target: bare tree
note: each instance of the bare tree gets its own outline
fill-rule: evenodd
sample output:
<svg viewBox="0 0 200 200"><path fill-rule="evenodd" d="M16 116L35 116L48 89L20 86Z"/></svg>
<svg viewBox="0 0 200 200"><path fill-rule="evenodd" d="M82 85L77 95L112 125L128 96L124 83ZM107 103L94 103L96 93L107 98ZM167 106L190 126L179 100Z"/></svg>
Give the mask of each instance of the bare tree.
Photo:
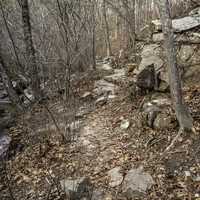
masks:
<svg viewBox="0 0 200 200"><path fill-rule="evenodd" d="M35 51L34 44L33 46L32 33L31 29L30 16L28 0L21 0L22 17L24 36L24 40L26 48L27 59L28 61L28 66L30 67L31 83L34 94L35 99L39 99L40 87L40 83L38 75L39 69L37 65Z"/></svg>
<svg viewBox="0 0 200 200"><path fill-rule="evenodd" d="M187 107L184 102L182 91L181 79L179 71L177 64L176 51L174 44L174 36L171 17L170 13L170 9L169 0L157 0L161 15L162 27L162 29L164 34L165 42L165 48L168 66L168 73L169 75L171 95L173 102L177 118L179 122L180 128L179 134L180 133L185 130L187 130L191 131L193 128L193 121L190 113Z"/></svg>
<svg viewBox="0 0 200 200"><path fill-rule="evenodd" d="M107 13L106 2L107 1L103 0L103 6L102 4L103 13L105 28L106 41L107 49L107 56L111 56L112 54L111 45L110 36L109 25L107 17Z"/></svg>

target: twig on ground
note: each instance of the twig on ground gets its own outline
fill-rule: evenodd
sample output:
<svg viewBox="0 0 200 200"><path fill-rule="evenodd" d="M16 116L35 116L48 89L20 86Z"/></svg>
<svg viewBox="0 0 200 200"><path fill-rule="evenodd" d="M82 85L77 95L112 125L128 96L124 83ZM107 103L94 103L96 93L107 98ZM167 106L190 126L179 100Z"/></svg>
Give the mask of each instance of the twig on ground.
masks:
<svg viewBox="0 0 200 200"><path fill-rule="evenodd" d="M183 130L184 129L180 128L177 135L176 135L172 141L169 146L168 145L164 152L165 154L167 152L174 146L176 142L183 132Z"/></svg>

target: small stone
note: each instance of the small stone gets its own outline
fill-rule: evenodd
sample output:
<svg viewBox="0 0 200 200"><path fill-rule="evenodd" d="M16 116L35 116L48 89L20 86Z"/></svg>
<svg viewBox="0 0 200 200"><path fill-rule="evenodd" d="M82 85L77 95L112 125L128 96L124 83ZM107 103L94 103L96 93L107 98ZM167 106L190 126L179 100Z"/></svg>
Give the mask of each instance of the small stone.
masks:
<svg viewBox="0 0 200 200"><path fill-rule="evenodd" d="M122 120L120 127L121 129L125 130L129 128L130 124L129 120Z"/></svg>
<svg viewBox="0 0 200 200"><path fill-rule="evenodd" d="M80 97L85 98L92 96L91 92L86 92Z"/></svg>
<svg viewBox="0 0 200 200"><path fill-rule="evenodd" d="M185 177L191 177L191 172L189 171L185 171Z"/></svg>

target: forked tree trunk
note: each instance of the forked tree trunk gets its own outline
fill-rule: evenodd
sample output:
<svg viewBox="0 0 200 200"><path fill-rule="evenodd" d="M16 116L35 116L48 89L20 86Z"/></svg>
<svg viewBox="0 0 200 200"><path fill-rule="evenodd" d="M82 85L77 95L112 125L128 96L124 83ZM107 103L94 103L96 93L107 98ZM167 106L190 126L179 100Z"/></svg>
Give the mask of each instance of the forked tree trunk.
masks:
<svg viewBox="0 0 200 200"><path fill-rule="evenodd" d="M184 102L182 91L181 79L177 64L176 51L174 45L174 35L172 25L172 21L171 17L170 12L169 0L157 0L160 11L161 16L162 28L164 36L166 54L168 66L168 71L170 83L171 96L173 101L174 107L178 121L179 121L180 130L192 130L193 126L193 120L189 111L187 107Z"/></svg>
<svg viewBox="0 0 200 200"><path fill-rule="evenodd" d="M33 47L32 33L31 29L30 16L28 0L21 0L22 15L22 19L24 35L24 40L26 48L26 52L28 61L28 65L30 72L31 77L32 87L34 94L35 98L37 99L39 98L40 88L40 83L38 75L39 69L37 65L36 59L34 45Z"/></svg>

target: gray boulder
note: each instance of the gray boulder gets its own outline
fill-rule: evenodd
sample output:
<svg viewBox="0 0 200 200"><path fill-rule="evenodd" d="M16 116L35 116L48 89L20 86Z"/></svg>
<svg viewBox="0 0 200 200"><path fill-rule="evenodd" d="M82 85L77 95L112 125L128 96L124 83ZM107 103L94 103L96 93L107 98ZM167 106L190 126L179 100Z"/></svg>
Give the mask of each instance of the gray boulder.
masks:
<svg viewBox="0 0 200 200"><path fill-rule="evenodd" d="M159 93L155 93L152 97L151 101L144 103L143 107L143 111L146 117L147 125L152 128L161 129L163 129L171 127L174 120L173 116L169 112L169 108L171 107L171 103L170 99L166 97L161 95L159 97Z"/></svg>
<svg viewBox="0 0 200 200"><path fill-rule="evenodd" d="M169 128L172 126L173 119L170 115L165 112L161 113L159 113L154 120L153 125L154 128L156 129L160 129L160 130L164 129Z"/></svg>
<svg viewBox="0 0 200 200"><path fill-rule="evenodd" d="M124 179L124 181L122 187L123 194L129 199L133 199L136 198L141 197L146 194L147 190L151 188L154 183L154 181L152 177L149 173L143 171L143 167L140 167L136 169L131 169L127 174Z"/></svg>
<svg viewBox="0 0 200 200"><path fill-rule="evenodd" d="M72 179L62 180L60 181L61 187L66 194L69 199L72 200L79 200L83 199L87 200L91 200L93 191L93 187L89 178L85 177L83 177L76 179Z"/></svg>
<svg viewBox="0 0 200 200"><path fill-rule="evenodd" d="M125 79L126 79L126 71L123 67L123 69L115 69L113 74L111 75L105 76L105 80L111 82L119 82Z"/></svg>
<svg viewBox="0 0 200 200"><path fill-rule="evenodd" d="M116 167L112 169L108 172L108 174L110 178L109 186L111 187L115 187L121 185L121 184L123 180L123 176L120 171L121 169L121 167Z"/></svg>
<svg viewBox="0 0 200 200"><path fill-rule="evenodd" d="M114 95L115 94L115 90L119 87L114 84L102 79L103 80L100 80L96 81L94 85L95 87L94 91L93 89L94 94L98 95L96 96L102 95L106 93L109 93Z"/></svg>
<svg viewBox="0 0 200 200"><path fill-rule="evenodd" d="M106 200L105 197L106 196L103 191L99 189L95 189L92 194L92 196L91 200Z"/></svg>
<svg viewBox="0 0 200 200"><path fill-rule="evenodd" d="M179 58L182 64L183 63L184 63L188 61L193 55L195 50L194 47L193 47L190 45L182 45L180 50L179 53Z"/></svg>
<svg viewBox="0 0 200 200"><path fill-rule="evenodd" d="M194 15L188 16L181 18L172 20L172 25L174 32L181 32L185 31L190 30L193 28L200 26L200 15L198 14ZM162 30L162 25L160 20L153 20L152 23L154 25L154 29L155 31L153 32L158 32Z"/></svg>
<svg viewBox="0 0 200 200"><path fill-rule="evenodd" d="M184 82L189 85L193 85L197 86L195 85L200 85L199 81L200 79L199 80L200 69L200 65L198 64L199 65L194 65L189 68L184 75Z"/></svg>
<svg viewBox="0 0 200 200"><path fill-rule="evenodd" d="M11 140L11 136L10 138L9 135L4 131L0 129L0 159L3 159L6 155L10 145Z"/></svg>
<svg viewBox="0 0 200 200"><path fill-rule="evenodd" d="M145 45L141 53L141 61L139 65L138 69L134 70L134 72L136 75L140 74L143 70L149 66L154 65L156 75L157 74L159 74L159 78L160 80L166 82L168 86L169 84L169 83L167 71L165 67L164 66L164 61L160 58L162 58L163 50L160 46L161 45L155 44L148 44L150 45Z"/></svg>

